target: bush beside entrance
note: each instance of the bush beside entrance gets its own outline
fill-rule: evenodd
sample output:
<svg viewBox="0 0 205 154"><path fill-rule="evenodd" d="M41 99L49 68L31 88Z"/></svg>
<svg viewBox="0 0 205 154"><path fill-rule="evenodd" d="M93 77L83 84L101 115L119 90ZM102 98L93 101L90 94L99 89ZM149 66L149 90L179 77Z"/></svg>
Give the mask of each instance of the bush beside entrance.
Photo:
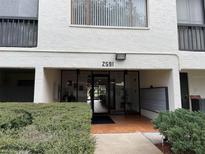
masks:
<svg viewBox="0 0 205 154"><path fill-rule="evenodd" d="M205 115L204 113L196 112L192 112L187 110L181 109L179 109L174 112L168 112L160 113L158 117L153 122L156 129L159 129L160 133L164 135L172 147L172 151L175 153L180 154L204 154L205 152Z"/></svg>
<svg viewBox="0 0 205 154"><path fill-rule="evenodd" d="M14 153L51 154L55 154L57 153L62 154L66 153L67 154L92 154L94 150L94 140L90 137L91 117L91 113L89 105L79 103L71 104L62 104L58 103L54 104L10 104L2 103L0 106L0 153Z"/></svg>

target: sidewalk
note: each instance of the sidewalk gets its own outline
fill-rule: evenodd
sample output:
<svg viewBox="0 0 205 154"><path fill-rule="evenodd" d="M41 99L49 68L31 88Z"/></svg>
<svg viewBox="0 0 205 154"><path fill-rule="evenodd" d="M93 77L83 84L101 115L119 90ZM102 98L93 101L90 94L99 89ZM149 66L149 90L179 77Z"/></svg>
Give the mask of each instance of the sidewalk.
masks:
<svg viewBox="0 0 205 154"><path fill-rule="evenodd" d="M162 152L156 147L145 137L140 133L126 133L124 134L96 134L94 135L96 139L96 149L95 154L162 154Z"/></svg>

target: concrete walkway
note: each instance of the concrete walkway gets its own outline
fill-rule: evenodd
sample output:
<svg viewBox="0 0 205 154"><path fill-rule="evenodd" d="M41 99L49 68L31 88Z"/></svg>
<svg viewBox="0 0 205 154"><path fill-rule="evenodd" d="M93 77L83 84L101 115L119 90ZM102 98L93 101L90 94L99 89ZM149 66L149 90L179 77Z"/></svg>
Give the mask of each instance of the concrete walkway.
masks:
<svg viewBox="0 0 205 154"><path fill-rule="evenodd" d="M125 134L96 134L94 135L96 139L96 149L95 154L162 154L162 152L156 147L145 137L140 133L127 133Z"/></svg>

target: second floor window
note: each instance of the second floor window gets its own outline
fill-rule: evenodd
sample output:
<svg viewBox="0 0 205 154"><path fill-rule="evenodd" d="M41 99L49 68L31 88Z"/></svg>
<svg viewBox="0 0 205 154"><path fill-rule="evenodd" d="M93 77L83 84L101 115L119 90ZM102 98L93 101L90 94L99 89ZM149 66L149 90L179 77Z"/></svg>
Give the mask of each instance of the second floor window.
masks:
<svg viewBox="0 0 205 154"><path fill-rule="evenodd" d="M71 15L71 23L75 25L83 25L102 26L107 26L128 27L147 27L147 0L72 0Z"/></svg>
<svg viewBox="0 0 205 154"><path fill-rule="evenodd" d="M204 24L204 17L205 19L204 12L204 4L203 0L177 0L177 11L178 23L193 24Z"/></svg>
<svg viewBox="0 0 205 154"><path fill-rule="evenodd" d="M38 22L38 0L0 0L1 1L0 8L0 47L36 47L37 45Z"/></svg>

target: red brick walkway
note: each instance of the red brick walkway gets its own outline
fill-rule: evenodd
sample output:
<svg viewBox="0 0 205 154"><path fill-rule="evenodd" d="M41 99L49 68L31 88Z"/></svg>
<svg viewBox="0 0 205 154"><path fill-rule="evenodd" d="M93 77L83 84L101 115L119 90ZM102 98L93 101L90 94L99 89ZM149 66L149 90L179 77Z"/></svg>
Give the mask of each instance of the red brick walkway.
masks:
<svg viewBox="0 0 205 154"><path fill-rule="evenodd" d="M115 133L125 133L142 132L156 132L158 131L154 129L151 120L148 119L144 117L133 115L127 116L123 116L119 115L121 116L111 116L111 117L115 123L116 124L102 124L92 125L91 132L94 134L98 134Z"/></svg>

